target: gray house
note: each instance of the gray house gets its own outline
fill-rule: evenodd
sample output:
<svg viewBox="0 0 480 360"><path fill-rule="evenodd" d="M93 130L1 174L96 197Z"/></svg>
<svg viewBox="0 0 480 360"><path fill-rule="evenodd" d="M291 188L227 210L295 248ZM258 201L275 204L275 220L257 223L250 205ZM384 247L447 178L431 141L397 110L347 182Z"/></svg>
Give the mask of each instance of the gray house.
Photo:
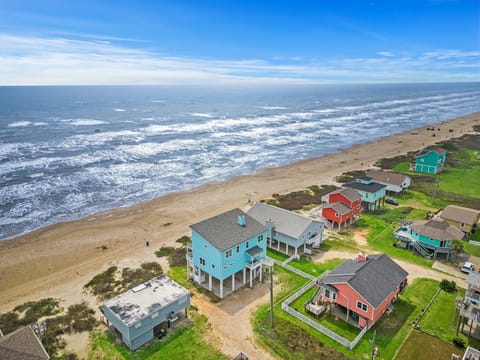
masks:
<svg viewBox="0 0 480 360"><path fill-rule="evenodd" d="M163 274L129 290L107 301L103 305L103 310L109 326L113 326L122 336L122 340L131 350L135 350L147 342L153 339L156 331L168 324L178 319L178 313L187 308L190 303L190 292Z"/></svg>
<svg viewBox="0 0 480 360"><path fill-rule="evenodd" d="M15 360L19 359L24 360L46 360L51 359L42 344L40 339L32 327L33 326L26 326L4 336L2 336L2 332L0 330L0 359L5 360Z"/></svg>
<svg viewBox="0 0 480 360"><path fill-rule="evenodd" d="M277 207L261 203L257 203L247 211L247 214L260 223L265 224L267 228L267 246L288 254L291 246L294 250L294 254L298 256L298 248L303 247L304 252L310 253L312 248L318 248L322 240L324 226L323 222L309 218L293 212Z"/></svg>
<svg viewBox="0 0 480 360"><path fill-rule="evenodd" d="M377 183L382 184L387 186L387 193L393 193L398 194L409 187L411 183L411 178L404 174L387 171L384 171L372 169L367 172L367 176L373 179Z"/></svg>

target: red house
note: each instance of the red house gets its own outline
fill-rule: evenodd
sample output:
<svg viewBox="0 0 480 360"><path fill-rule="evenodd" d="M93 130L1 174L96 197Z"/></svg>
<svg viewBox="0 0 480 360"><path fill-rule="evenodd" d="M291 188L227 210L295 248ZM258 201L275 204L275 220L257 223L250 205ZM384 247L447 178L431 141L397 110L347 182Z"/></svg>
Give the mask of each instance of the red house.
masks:
<svg viewBox="0 0 480 360"><path fill-rule="evenodd" d="M327 203L322 209L322 216L331 222L333 228L337 224L339 230L342 226L352 222L355 216L360 215L361 203L361 195L356 190L349 188L343 188L326 195L324 199Z"/></svg>
<svg viewBox="0 0 480 360"><path fill-rule="evenodd" d="M408 273L385 254L366 255L361 254L354 260L347 260L325 276L319 284L319 291L323 302L331 303L339 308L346 317L346 321L354 322L360 327L371 327L384 313L407 284Z"/></svg>

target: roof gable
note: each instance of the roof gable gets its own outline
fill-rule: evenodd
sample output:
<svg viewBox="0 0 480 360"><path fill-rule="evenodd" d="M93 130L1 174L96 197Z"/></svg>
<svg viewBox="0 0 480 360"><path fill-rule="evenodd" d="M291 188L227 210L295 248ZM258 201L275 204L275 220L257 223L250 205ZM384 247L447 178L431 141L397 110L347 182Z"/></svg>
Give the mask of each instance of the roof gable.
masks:
<svg viewBox="0 0 480 360"><path fill-rule="evenodd" d="M374 307L378 307L395 289L409 274L385 254L377 254L375 255L369 255L365 261L360 262L356 260L348 260L343 263L326 275L321 283L332 285L336 283L348 283L354 290Z"/></svg>
<svg viewBox="0 0 480 360"><path fill-rule="evenodd" d="M330 208L343 215L349 214L353 209L350 207L341 202L336 202L334 203L328 204L323 208Z"/></svg>
<svg viewBox="0 0 480 360"><path fill-rule="evenodd" d="M276 231L284 234L296 239L301 236L304 231L313 223L321 223L320 221L311 219L302 215L277 207L261 203L257 203L247 211L247 214L264 225L268 219L273 221Z"/></svg>
<svg viewBox="0 0 480 360"><path fill-rule="evenodd" d="M440 215L443 219L454 221L471 225L478 223L480 216L480 212L479 210L453 205L447 205Z"/></svg>
<svg viewBox="0 0 480 360"><path fill-rule="evenodd" d="M331 193L330 195L335 194L340 194L348 200L353 203L353 202L361 200L361 194L352 188L347 188L349 187L345 188L342 188Z"/></svg>
<svg viewBox="0 0 480 360"><path fill-rule="evenodd" d="M436 217L429 220L424 220L414 221L411 225L410 223L410 228L420 235L423 235L436 240L459 240L464 237L464 233L460 230L453 226L443 219Z"/></svg>
<svg viewBox="0 0 480 360"><path fill-rule="evenodd" d="M250 216L237 208L221 214L192 225L189 227L196 232L221 252L231 248L245 241L261 234L266 231L266 227ZM245 224L244 226L237 224L237 219L239 215L245 216Z"/></svg>
<svg viewBox="0 0 480 360"><path fill-rule="evenodd" d="M0 358L3 360L14 360L18 359L27 360L38 360L49 359L49 356L45 350L40 340L30 326L26 326L15 331L0 338Z"/></svg>
<svg viewBox="0 0 480 360"><path fill-rule="evenodd" d="M362 191L374 194L383 189L386 188L386 185L382 184L372 181L368 183L354 181L346 183L342 186L352 188L356 190Z"/></svg>
<svg viewBox="0 0 480 360"><path fill-rule="evenodd" d="M368 171L367 175L373 179L374 181L382 183L386 183L398 186L401 186L403 183L408 177L408 176L403 174L391 172L376 170L372 169Z"/></svg>

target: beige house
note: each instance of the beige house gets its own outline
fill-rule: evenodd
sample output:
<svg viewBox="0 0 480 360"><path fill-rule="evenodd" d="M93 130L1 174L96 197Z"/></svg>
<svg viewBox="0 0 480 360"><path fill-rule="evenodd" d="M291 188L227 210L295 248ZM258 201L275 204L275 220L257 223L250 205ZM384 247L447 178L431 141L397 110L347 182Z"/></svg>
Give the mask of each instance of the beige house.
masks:
<svg viewBox="0 0 480 360"><path fill-rule="evenodd" d="M480 221L480 211L475 209L468 208L455 205L447 205L444 209L440 215L440 217L447 221L450 224L456 227L465 233L468 234L475 232Z"/></svg>
<svg viewBox="0 0 480 360"><path fill-rule="evenodd" d="M387 192L390 193L396 193L396 194L400 193L405 189L409 187L411 183L411 178L405 174L397 173L393 172L370 169L366 175L371 178L376 182L387 186Z"/></svg>

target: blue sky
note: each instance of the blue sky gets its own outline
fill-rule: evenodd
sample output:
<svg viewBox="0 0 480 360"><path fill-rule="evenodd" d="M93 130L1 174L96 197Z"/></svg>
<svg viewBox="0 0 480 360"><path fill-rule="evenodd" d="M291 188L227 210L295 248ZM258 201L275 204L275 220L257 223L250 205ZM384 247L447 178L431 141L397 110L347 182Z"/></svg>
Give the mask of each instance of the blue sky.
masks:
<svg viewBox="0 0 480 360"><path fill-rule="evenodd" d="M212 1L87 1L16 1L0 1L0 85L148 84L232 84L351 83L480 81L480 53L479 0L433 0L335 1L331 0L263 1L238 0Z"/></svg>

